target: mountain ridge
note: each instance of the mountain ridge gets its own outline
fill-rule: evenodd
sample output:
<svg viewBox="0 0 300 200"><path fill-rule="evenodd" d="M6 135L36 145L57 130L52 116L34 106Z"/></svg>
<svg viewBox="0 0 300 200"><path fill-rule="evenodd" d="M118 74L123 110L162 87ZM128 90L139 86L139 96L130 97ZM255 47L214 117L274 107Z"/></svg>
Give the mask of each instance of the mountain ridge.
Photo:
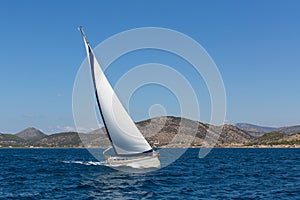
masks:
<svg viewBox="0 0 300 200"><path fill-rule="evenodd" d="M275 131L278 132L284 133L289 135L293 134L298 133L300 132L300 125L295 125L293 126L289 126L277 128Z"/></svg>
<svg viewBox="0 0 300 200"><path fill-rule="evenodd" d="M184 118L169 116L157 117L135 123L146 139L152 147L210 147L213 145L208 141L214 141L215 137L219 139L215 145L216 147L241 146L245 146L261 144L281 143L285 140L289 140L288 145L299 139L297 135L293 135L281 138L273 137L269 137L267 142L256 140L265 134L258 136L254 134L254 135L233 125L226 124L222 126L216 126ZM36 128L30 127L16 134L0 134L0 147L82 147L97 147L104 148L110 145L110 143L104 128L97 129L88 133L68 132L55 133L48 136ZM261 127L265 129L270 130L269 127ZM259 126L253 125L257 128L261 128ZM248 123L246 127L250 125ZM294 127L293 130L297 130ZM218 136L221 130L220 136Z"/></svg>
<svg viewBox="0 0 300 200"><path fill-rule="evenodd" d="M266 133L270 132L275 131L276 128L272 127L262 126L257 125L248 123L236 123L235 126L242 130L246 131L246 132L255 137L260 136Z"/></svg>
<svg viewBox="0 0 300 200"><path fill-rule="evenodd" d="M253 124L247 123L236 123L235 126L251 135L255 137L261 136L266 133L275 132L277 132L286 134L290 135L295 134L300 132L300 125L287 126L281 127L276 128L276 127L261 126Z"/></svg>

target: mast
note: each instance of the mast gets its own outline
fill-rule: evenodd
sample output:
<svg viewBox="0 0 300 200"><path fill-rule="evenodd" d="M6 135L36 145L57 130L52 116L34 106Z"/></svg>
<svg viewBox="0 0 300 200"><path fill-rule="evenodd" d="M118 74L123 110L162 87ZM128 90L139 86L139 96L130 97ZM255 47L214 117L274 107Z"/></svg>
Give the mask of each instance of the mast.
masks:
<svg viewBox="0 0 300 200"><path fill-rule="evenodd" d="M84 40L89 61L91 69L92 76L94 89L97 103L103 123L109 139L114 149L114 146L105 121L105 118L104 118L100 103L98 96L98 95L95 78L94 69L94 55L92 51L86 36L83 30L83 27L81 26L78 28L81 33Z"/></svg>

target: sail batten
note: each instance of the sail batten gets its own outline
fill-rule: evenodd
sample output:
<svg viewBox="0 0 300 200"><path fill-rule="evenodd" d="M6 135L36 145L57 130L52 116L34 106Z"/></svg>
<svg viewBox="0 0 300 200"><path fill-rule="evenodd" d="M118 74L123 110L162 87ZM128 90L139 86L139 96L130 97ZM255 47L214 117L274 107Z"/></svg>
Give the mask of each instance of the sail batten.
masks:
<svg viewBox="0 0 300 200"><path fill-rule="evenodd" d="M151 147L147 141L140 132L131 118L121 103L111 86L100 66L94 54L87 41L86 37L81 28L80 30L83 36L88 58L94 85L96 98L100 113L104 123L105 128L107 132L108 136L116 154L121 155L126 155L141 154L152 151Z"/></svg>

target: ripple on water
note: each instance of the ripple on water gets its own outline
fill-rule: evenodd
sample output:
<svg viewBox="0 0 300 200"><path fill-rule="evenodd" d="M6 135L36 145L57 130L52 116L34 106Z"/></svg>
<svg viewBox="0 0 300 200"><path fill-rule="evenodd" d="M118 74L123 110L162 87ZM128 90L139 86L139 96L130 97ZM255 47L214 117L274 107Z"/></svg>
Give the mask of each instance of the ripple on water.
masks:
<svg viewBox="0 0 300 200"><path fill-rule="evenodd" d="M210 198L215 199L297 199L300 195L300 149L214 149L206 158L198 159L198 149L190 149L178 160L167 167L156 171L144 174L133 174L121 172L104 166L92 157L86 149L0 149L0 199L109 199L206 199Z"/></svg>

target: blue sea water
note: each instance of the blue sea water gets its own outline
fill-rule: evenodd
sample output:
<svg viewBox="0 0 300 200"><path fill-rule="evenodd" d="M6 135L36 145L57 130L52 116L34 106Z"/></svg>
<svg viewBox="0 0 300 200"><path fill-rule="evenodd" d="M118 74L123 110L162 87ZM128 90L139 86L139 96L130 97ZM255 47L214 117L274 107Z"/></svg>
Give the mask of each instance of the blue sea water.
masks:
<svg viewBox="0 0 300 200"><path fill-rule="evenodd" d="M100 165L94 165L95 160L86 149L0 149L0 199L300 199L300 149L214 149L203 159L198 158L198 149L189 149L180 159L168 166L157 171L144 174L132 174L119 171Z"/></svg>

